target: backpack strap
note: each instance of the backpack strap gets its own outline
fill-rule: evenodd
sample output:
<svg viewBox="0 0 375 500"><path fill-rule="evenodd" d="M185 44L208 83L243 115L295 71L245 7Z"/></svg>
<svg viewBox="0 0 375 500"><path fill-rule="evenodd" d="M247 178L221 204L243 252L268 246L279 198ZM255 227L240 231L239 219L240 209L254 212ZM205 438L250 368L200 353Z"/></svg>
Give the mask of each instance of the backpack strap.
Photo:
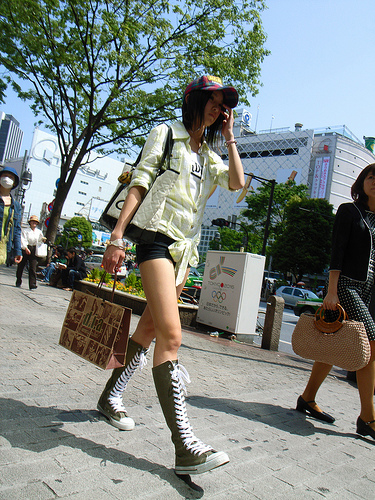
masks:
<svg viewBox="0 0 375 500"><path fill-rule="evenodd" d="M170 158L172 153L174 141L172 132L172 128L168 125L168 130L166 138L164 145L163 152L160 162L158 166L159 170L157 176L161 174L162 171L170 169ZM118 181L125 186L130 184L133 172L137 166L140 162L144 148L142 148L137 158L131 167L130 171L123 172L119 177ZM166 167L164 170L162 167L167 159Z"/></svg>

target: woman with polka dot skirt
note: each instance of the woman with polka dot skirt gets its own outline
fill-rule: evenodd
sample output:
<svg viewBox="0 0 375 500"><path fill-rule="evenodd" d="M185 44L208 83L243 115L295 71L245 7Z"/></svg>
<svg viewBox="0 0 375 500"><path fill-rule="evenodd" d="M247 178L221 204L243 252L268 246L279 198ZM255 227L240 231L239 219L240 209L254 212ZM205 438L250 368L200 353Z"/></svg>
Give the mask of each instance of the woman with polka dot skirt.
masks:
<svg viewBox="0 0 375 500"><path fill-rule="evenodd" d="M336 214L333 230L331 259L328 285L323 303L323 308L333 311L337 309L337 303L341 304L350 319L363 322L370 342L371 350L371 357L368 365L356 372L360 403L360 414L357 420L356 432L363 436L368 436L375 440L375 415L374 402L375 370L375 332L374 311L370 310L371 297L374 292L375 232L375 162L363 169L351 188L351 194L354 202L341 204ZM307 386L297 402L297 411L307 412L314 418L330 423L334 422L334 417L322 411L315 401L316 393L333 366L315 361Z"/></svg>

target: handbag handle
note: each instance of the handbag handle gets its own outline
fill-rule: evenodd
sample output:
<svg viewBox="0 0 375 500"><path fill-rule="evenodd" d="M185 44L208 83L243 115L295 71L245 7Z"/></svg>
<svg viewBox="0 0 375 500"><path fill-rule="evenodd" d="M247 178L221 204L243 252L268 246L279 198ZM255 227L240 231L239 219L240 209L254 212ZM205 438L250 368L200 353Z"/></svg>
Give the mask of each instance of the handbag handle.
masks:
<svg viewBox="0 0 375 500"><path fill-rule="evenodd" d="M95 290L94 295L99 296L99 292L104 282L106 272L104 269L102 273L101 272L101 277L99 282ZM115 288L117 279L117 271L115 271L113 286L111 294L110 302L113 303L114 299Z"/></svg>
<svg viewBox="0 0 375 500"><path fill-rule="evenodd" d="M320 331L324 333L333 333L339 330L343 325L343 321L347 320L347 315L345 311L341 305L337 302L337 307L339 311L339 317L335 321L331 322L327 322L324 317L325 310L322 305L318 309L315 314L315 321L314 321L316 328Z"/></svg>

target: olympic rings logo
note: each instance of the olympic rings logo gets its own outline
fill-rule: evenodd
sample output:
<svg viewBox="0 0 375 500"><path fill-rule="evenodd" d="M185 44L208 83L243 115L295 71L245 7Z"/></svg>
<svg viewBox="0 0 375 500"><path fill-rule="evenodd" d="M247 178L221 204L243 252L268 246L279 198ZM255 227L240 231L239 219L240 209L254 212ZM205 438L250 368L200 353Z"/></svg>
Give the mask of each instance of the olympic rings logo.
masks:
<svg viewBox="0 0 375 500"><path fill-rule="evenodd" d="M212 291L212 297L214 301L215 302L222 303L226 298L226 293L221 291L214 291L216 290Z"/></svg>

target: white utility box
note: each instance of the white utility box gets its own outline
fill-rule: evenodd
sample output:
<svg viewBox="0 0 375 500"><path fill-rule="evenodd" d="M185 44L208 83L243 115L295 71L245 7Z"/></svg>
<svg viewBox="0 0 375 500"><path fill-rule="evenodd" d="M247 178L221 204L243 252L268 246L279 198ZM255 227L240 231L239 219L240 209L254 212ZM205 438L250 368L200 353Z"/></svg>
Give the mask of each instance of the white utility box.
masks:
<svg viewBox="0 0 375 500"><path fill-rule="evenodd" d="M224 331L240 334L255 334L265 262L265 256L241 252L217 251L208 251L207 254L204 275L197 316L197 322L216 327Z"/></svg>

